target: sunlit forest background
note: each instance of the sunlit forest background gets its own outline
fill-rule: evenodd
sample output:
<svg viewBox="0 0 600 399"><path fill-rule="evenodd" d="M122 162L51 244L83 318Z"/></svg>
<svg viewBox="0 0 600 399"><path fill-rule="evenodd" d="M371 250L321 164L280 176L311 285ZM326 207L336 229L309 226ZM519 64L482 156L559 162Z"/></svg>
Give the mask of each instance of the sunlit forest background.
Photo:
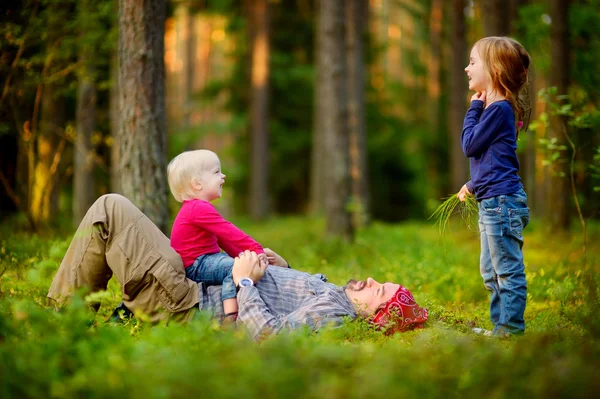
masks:
<svg viewBox="0 0 600 399"><path fill-rule="evenodd" d="M468 164L458 144L469 96L465 68L472 43L483 36L510 35L523 43L533 58L527 94L531 108L518 142L522 176L532 213L553 231L569 228L579 220L599 217L600 105L600 5L597 0L557 1L510 0L388 0L350 1L340 5L310 1L170 1L163 7L147 5L134 10L111 0L23 0L1 6L1 77L0 120L1 182L0 201L3 217L20 212L32 229L49 228L70 218L75 227L92 201L105 192L120 192L131 198L167 233L170 226L165 166L172 157L184 150L207 148L219 153L227 178L226 192L218 207L226 214L245 214L257 221L283 214L325 215L329 233L351 239L355 231L373 220L396 221L427 218L444 197L456 192L469 177Z"/></svg>
<svg viewBox="0 0 600 399"><path fill-rule="evenodd" d="M361 398L384 394L396 397L593 397L600 389L600 244L600 0L10 0L0 4L0 398L143 397L252 397ZM225 330L207 314L188 324L149 325L142 317L108 322L123 292L114 278L105 292L77 297L58 313L45 296L80 220L96 198L111 191L123 194L145 212L168 236L179 205L168 192L166 166L179 152L201 148L218 153L226 179L223 197L215 203L221 213L261 243L283 255L297 270L327 274L330 282L341 286L350 278L400 282L431 315L424 329L388 336L359 320L317 334L304 330L278 335L258 344L240 330ZM479 237L475 215L463 212L440 226L430 215L469 179L468 161L460 149L462 122L470 100L466 71L470 49L480 37L509 34L525 46L533 58L525 97L530 105L518 141L518 155L532 218L525 232L524 256L528 287L525 336L501 340L474 335L472 327L493 328L489 319L489 298L479 275ZM98 313L89 313L89 301L102 304Z"/></svg>

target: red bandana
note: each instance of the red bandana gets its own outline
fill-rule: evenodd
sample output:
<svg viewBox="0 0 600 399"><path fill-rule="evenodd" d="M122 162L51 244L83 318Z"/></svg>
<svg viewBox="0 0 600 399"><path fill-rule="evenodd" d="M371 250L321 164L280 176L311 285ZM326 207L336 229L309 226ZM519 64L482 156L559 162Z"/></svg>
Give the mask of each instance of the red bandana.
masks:
<svg viewBox="0 0 600 399"><path fill-rule="evenodd" d="M387 303L384 309L380 310L372 319L372 323L377 326L387 328L386 333L402 332L414 328L421 328L428 318L428 309L419 307L409 290L400 285L399 289Z"/></svg>

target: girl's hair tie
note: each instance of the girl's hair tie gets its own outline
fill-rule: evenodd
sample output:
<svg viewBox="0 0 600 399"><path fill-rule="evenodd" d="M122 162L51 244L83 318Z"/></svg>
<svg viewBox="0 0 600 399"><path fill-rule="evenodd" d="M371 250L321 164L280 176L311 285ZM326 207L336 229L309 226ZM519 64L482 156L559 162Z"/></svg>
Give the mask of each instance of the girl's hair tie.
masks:
<svg viewBox="0 0 600 399"><path fill-rule="evenodd" d="M523 121L518 121L517 126L517 130L519 130L523 127L524 123Z"/></svg>

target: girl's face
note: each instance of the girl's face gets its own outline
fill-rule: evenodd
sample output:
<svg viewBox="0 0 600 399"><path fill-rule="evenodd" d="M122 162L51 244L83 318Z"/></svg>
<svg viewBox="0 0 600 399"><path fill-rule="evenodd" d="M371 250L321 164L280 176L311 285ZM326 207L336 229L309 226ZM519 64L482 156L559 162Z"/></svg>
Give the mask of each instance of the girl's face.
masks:
<svg viewBox="0 0 600 399"><path fill-rule="evenodd" d="M471 51L468 65L465 69L469 79L469 89L477 92L481 92L487 89L489 85L489 80L486 72L484 66L483 62L479 54L478 47L474 46Z"/></svg>

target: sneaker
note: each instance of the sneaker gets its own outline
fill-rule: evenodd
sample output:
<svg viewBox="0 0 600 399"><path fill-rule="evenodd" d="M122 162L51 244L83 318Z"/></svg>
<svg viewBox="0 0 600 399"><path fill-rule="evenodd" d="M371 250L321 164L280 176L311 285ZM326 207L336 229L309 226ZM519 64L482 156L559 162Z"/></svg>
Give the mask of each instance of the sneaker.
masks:
<svg viewBox="0 0 600 399"><path fill-rule="evenodd" d="M480 335L487 336L491 336L493 335L492 331L481 328L472 328L472 330L475 334Z"/></svg>

